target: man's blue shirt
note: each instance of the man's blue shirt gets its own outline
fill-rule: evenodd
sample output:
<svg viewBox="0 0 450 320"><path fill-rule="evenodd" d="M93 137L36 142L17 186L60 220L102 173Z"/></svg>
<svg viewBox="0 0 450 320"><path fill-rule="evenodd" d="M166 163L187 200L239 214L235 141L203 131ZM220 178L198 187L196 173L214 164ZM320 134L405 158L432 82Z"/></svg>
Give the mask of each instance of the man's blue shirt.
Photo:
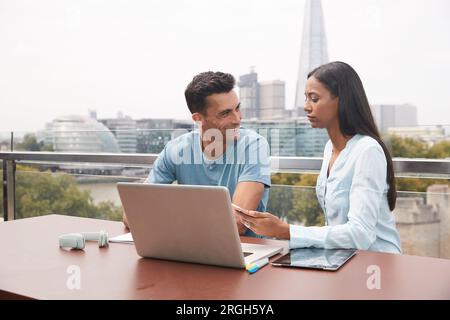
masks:
<svg viewBox="0 0 450 320"><path fill-rule="evenodd" d="M266 139L255 132L241 127L239 140L229 142L223 155L214 160L207 159L202 150L200 133L196 130L182 135L168 142L164 149L160 154L154 164L148 179L149 183L171 183L175 181L180 184L224 186L228 188L231 198L239 182L250 181L264 183L264 194L256 210L265 212L268 199L270 184L270 168L269 147Z"/></svg>

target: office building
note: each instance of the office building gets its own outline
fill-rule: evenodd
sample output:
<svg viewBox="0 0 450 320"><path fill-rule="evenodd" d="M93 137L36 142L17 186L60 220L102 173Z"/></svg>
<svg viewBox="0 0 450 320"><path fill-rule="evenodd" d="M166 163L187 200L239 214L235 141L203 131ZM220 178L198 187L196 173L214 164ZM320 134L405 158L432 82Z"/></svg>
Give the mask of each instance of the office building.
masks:
<svg viewBox="0 0 450 320"><path fill-rule="evenodd" d="M398 127L409 127L418 125L417 118L417 107L413 105L407 104L398 105L390 104L383 104L381 105L375 105L371 106L372 113L375 121L381 134L386 134L389 128Z"/></svg>
<svg viewBox="0 0 450 320"><path fill-rule="evenodd" d="M240 106L242 117L246 119L257 119L260 117L259 108L260 110L259 93L259 89L258 76L254 69L255 68L251 68L250 73L240 76L238 82L240 101Z"/></svg>
<svg viewBox="0 0 450 320"><path fill-rule="evenodd" d="M296 145L292 142L292 138L295 137L295 121L289 120L242 120L241 126L253 130L257 132L264 137L265 137L269 144L271 156L292 156L296 155Z"/></svg>
<svg viewBox="0 0 450 320"><path fill-rule="evenodd" d="M162 151L167 142L177 137L194 129L194 124L192 120L161 119L140 119L136 120L137 132L137 153L158 153Z"/></svg>
<svg viewBox="0 0 450 320"><path fill-rule="evenodd" d="M53 120L52 122L46 125L46 129L45 144L52 144L54 152L61 152L100 153L104 152L109 153L119 153L120 149L119 145L115 137L107 127L93 118L76 115L71 115L67 116L63 116Z"/></svg>
<svg viewBox="0 0 450 320"><path fill-rule="evenodd" d="M296 152L297 156L310 157L322 157L324 149L326 143L329 139L326 129L322 129L312 128L309 120L305 117L299 117L296 121L296 134L295 138L296 148Z"/></svg>
<svg viewBox="0 0 450 320"><path fill-rule="evenodd" d="M305 6L302 37L301 44L301 49L298 72L294 110L297 116L304 116L305 113L303 109L304 101L304 91L308 73L317 67L328 62L328 53L326 35L321 0L306 0Z"/></svg>
<svg viewBox="0 0 450 320"><path fill-rule="evenodd" d="M259 100L260 106L259 115L259 119L265 120L266 119L283 119L284 115L285 105L285 82L278 80L271 81L259 82Z"/></svg>
<svg viewBox="0 0 450 320"><path fill-rule="evenodd" d="M242 126L254 130L266 138L270 147L272 156L302 156L321 157L323 154L324 146L328 140L328 136L325 129L318 129L312 128L307 118L303 117L289 119L255 120L242 120Z"/></svg>
<svg viewBox="0 0 450 320"><path fill-rule="evenodd" d="M135 153L137 146L137 128L136 121L129 116L125 116L119 111L117 118L104 119L98 120L102 123L113 133L117 140L120 148L121 152L126 153Z"/></svg>
<svg viewBox="0 0 450 320"><path fill-rule="evenodd" d="M429 147L430 146L447 139L445 132L445 129L441 126L414 126L410 127L391 127L387 129L388 135L394 135L403 138L410 138L416 140L420 140L427 143Z"/></svg>

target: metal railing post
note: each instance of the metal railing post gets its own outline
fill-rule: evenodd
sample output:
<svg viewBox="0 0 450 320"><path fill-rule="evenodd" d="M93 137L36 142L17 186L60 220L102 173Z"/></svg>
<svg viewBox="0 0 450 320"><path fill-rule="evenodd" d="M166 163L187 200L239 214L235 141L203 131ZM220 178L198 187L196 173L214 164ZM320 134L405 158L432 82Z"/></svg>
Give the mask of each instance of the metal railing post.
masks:
<svg viewBox="0 0 450 320"><path fill-rule="evenodd" d="M11 221L15 219L15 173L16 169L14 160L3 160L3 199L4 217L4 221Z"/></svg>

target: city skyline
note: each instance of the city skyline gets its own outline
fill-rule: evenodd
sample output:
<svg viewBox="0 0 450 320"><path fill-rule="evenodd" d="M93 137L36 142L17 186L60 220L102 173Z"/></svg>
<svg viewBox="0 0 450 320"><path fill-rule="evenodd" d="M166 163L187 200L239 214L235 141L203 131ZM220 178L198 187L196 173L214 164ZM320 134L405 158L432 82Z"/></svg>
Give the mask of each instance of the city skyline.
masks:
<svg viewBox="0 0 450 320"><path fill-rule="evenodd" d="M190 115L184 101L184 88L196 73L207 70L220 70L231 73L238 79L239 75L247 73L253 65L261 81L280 80L286 82L286 108L293 109L303 21L304 1L232 1L225 7L204 1L135 2L131 5L122 1L81 1L77 4L67 1L42 1L38 3L23 1L0 0L0 104L3 110L0 131L34 131L44 129L45 124L60 116L71 114L87 115L88 109L96 109L100 118L112 118L120 111L135 119L146 118L164 118L189 119ZM348 0L342 1L322 0L323 11L328 44L329 60L342 60L351 64L361 76L371 104L400 104L409 103L417 106L419 124L450 124L450 92L444 83L446 72L450 72L450 3L444 0L422 1L364 1Z"/></svg>

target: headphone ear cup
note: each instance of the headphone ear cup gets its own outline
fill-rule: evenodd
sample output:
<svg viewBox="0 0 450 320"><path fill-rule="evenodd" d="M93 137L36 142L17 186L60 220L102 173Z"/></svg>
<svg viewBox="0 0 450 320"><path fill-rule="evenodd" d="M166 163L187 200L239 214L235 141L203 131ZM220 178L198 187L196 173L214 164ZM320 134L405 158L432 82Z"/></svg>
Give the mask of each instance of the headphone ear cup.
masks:
<svg viewBox="0 0 450 320"><path fill-rule="evenodd" d="M108 237L108 233L103 230L99 231L101 232L85 232L81 233L85 241L97 241L100 248L108 246L109 241Z"/></svg>
<svg viewBox="0 0 450 320"><path fill-rule="evenodd" d="M108 246L109 241L108 234L108 233L102 230L99 233L98 244L100 248Z"/></svg>
<svg viewBox="0 0 450 320"><path fill-rule="evenodd" d="M85 240L82 234L78 233L73 233L69 234L66 234L59 236L59 243L60 247L66 248L77 249L84 249L85 247Z"/></svg>

